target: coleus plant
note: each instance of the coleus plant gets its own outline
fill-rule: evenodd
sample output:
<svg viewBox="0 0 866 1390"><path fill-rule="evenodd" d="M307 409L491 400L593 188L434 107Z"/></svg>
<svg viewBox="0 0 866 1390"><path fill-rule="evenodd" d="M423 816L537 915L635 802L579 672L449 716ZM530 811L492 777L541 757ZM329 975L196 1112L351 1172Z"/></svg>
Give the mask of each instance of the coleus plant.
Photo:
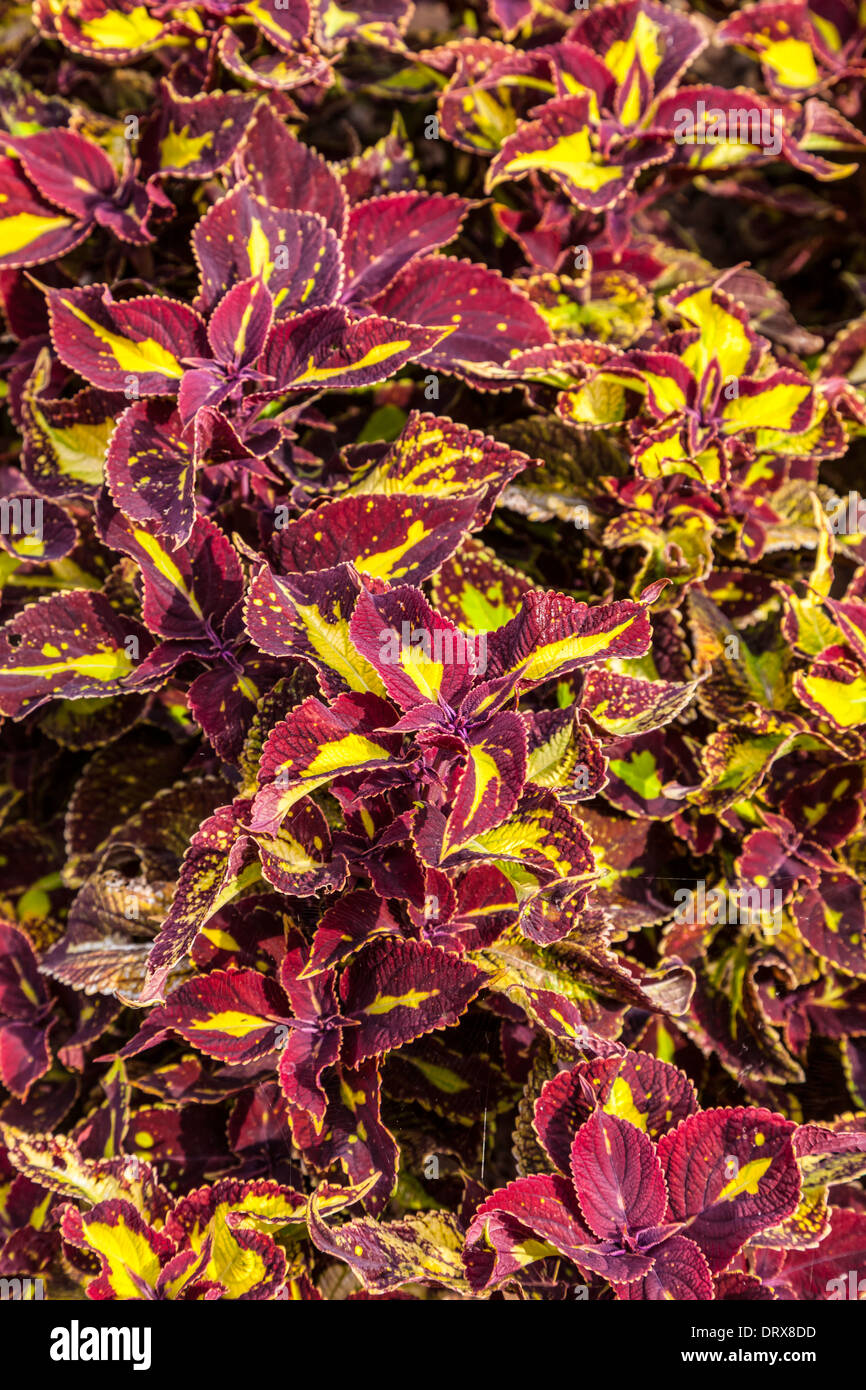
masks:
<svg viewBox="0 0 866 1390"><path fill-rule="evenodd" d="M472 1286L481 1289L519 1275L536 1261L562 1256L585 1276L607 1279L620 1300L707 1299L715 1297L773 1297L773 1287L748 1269L748 1254L798 1245L798 1234L808 1223L814 1179L824 1157L824 1178L831 1174L836 1156L848 1152L854 1160L850 1168L863 1170L864 1137L797 1126L762 1108L700 1110L690 1084L677 1069L645 1053L584 1063L560 1073L542 1088L535 1106L534 1127L551 1171L522 1177L480 1204L467 1233L467 1269ZM736 1260L743 1272L725 1274Z"/></svg>
<svg viewBox="0 0 866 1390"><path fill-rule="evenodd" d="M828 5L818 0L814 3L779 6L758 4L725 22L719 30L719 37L755 55L761 63L763 77L771 94L785 98L832 90L844 109L856 112L863 67L864 34L856 11L848 3Z"/></svg>
<svg viewBox="0 0 866 1390"><path fill-rule="evenodd" d="M777 458L805 453L818 460L842 453L848 441L829 400L815 389L806 374L774 363L767 343L751 330L746 314L718 288L685 285L663 304L684 327L660 338L654 350L630 349L587 371L585 382L576 390L563 393L557 406L564 418L575 424L598 427L624 422L631 415L632 381L643 404L627 423L635 471L647 478L670 476L698 477L708 485L726 484L736 477L745 489L758 478L766 479Z"/></svg>
<svg viewBox="0 0 866 1390"><path fill-rule="evenodd" d="M523 53L502 51L492 54L472 39L445 51L457 70L439 100L443 131L463 148L494 155L485 184L489 191L504 181L545 173L579 209L596 213L620 207L641 175L672 161L693 175L781 158L824 179L843 177L848 170L810 152L819 149L857 148L861 134L828 106L811 97L805 108L791 103L780 109L752 93L703 85L679 85L706 45L706 35L698 21L651 0L626 0L581 14L562 41ZM738 32L729 24L721 33ZM660 192L665 180L655 177Z"/></svg>
<svg viewBox="0 0 866 1390"><path fill-rule="evenodd" d="M846 3L756 5L719 22L705 6L619 0L586 10L502 0L431 18L402 0L359 5L39 0L0 22L0 284L3 420L0 505L0 1276L44 1278L49 1297L181 1301L359 1298L811 1301L847 1297L863 1249L866 1160L866 740L866 503L859 490L866 278L855 189L862 146L863 19Z"/></svg>

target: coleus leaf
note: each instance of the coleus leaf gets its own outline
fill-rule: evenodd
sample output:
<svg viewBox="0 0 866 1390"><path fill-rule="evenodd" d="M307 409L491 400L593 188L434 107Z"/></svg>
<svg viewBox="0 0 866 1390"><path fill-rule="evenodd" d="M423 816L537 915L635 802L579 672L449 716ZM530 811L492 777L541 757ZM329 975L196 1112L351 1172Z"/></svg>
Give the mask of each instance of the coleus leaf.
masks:
<svg viewBox="0 0 866 1390"><path fill-rule="evenodd" d="M319 1213L317 1197L311 1199L309 1225L311 1237L317 1248L346 1262L369 1291L384 1294L411 1282L443 1286L465 1296L468 1290L461 1260L462 1233L455 1217L449 1212L425 1212L409 1215L400 1221L380 1223L371 1218L354 1219L339 1226L327 1226Z"/></svg>
<svg viewBox="0 0 866 1390"><path fill-rule="evenodd" d="M142 996L145 1001L157 998L172 968L180 962L191 946L200 927L224 905L261 883L261 868L252 842L240 832L238 808L222 806L206 819L191 839L182 865L172 906L151 947L148 960L149 981Z"/></svg>
<svg viewBox="0 0 866 1390"><path fill-rule="evenodd" d="M465 1260L468 1277L474 1291L479 1292L517 1274L529 1264L559 1252L571 1254L582 1247L582 1234L588 1247L592 1238L584 1226L571 1185L563 1178L536 1174L510 1184L496 1193L478 1208L466 1234Z"/></svg>
<svg viewBox="0 0 866 1390"><path fill-rule="evenodd" d="M126 692L138 664L151 650L152 640L146 629L134 620L116 612L104 595L86 590L79 590L49 597L27 607L0 629L0 712L16 719L54 699L76 700L109 696Z"/></svg>
<svg viewBox="0 0 866 1390"><path fill-rule="evenodd" d="M380 732L394 721L394 711L386 701L377 696L367 693L339 696L331 708L312 697L301 704L271 733L265 744L259 770L260 789L254 803L251 829L266 833L276 828L290 808L310 791L339 777L391 766L399 752L401 736Z"/></svg>
<svg viewBox="0 0 866 1390"><path fill-rule="evenodd" d="M554 789L561 800L568 802L592 798L605 784L605 759L600 745L572 709L535 711L528 722L528 748L527 777L536 785Z"/></svg>
<svg viewBox="0 0 866 1390"><path fill-rule="evenodd" d="M806 778L791 789L781 802L780 810L796 827L828 849L840 848L855 834L862 818L863 777L861 770L843 766L830 768L816 776Z"/></svg>
<svg viewBox="0 0 866 1390"><path fill-rule="evenodd" d="M477 1054L467 1055L462 1049L458 1031L451 1046L447 1038L430 1035L390 1055L385 1066L385 1087L388 1095L400 1101L414 1101L433 1113L465 1125L481 1120L485 1103L497 1111L508 1111L512 1099L506 1079L499 1068Z"/></svg>
<svg viewBox="0 0 866 1390"><path fill-rule="evenodd" d="M134 1124L130 1141L138 1151L145 1152L171 1182L180 1169L185 1173L189 1181L201 1181L207 1170L225 1156L225 1137L218 1110L194 1101L182 1107L143 1106L134 1112Z"/></svg>
<svg viewBox="0 0 866 1390"><path fill-rule="evenodd" d="M148 733L141 731L112 746L110 750L101 750L93 754L77 779L68 803L64 823L64 835L67 852L67 881L74 887L99 866L98 849L110 833L124 823L163 788L172 784L179 775L183 764L182 751L176 747L164 747Z"/></svg>
<svg viewBox="0 0 866 1390"><path fill-rule="evenodd" d="M12 492L4 500L9 509L11 524L9 532L0 535L0 546L9 554L22 561L37 564L45 564L61 560L73 551L79 540L78 531L66 511L58 504L39 499L37 503L29 493ZM28 531L25 524L30 510L30 518L34 519L34 506L38 506L38 524ZM15 508L21 509L22 524L20 528L15 523Z"/></svg>
<svg viewBox="0 0 866 1390"><path fill-rule="evenodd" d="M28 81L14 87L5 85L2 97L2 105L4 124L11 133L22 134L22 126L34 133L39 130L62 127L69 121L71 109L69 104L57 96L49 97L37 91Z"/></svg>
<svg viewBox="0 0 866 1390"><path fill-rule="evenodd" d="M647 732L670 722L689 705L698 683L651 682L608 670L594 669L587 672L582 689L580 703L581 711L606 732L618 737Z"/></svg>
<svg viewBox="0 0 866 1390"><path fill-rule="evenodd" d="M523 22L531 16L532 12L531 0L491 0L489 7L491 16L507 38L512 38Z"/></svg>
<svg viewBox="0 0 866 1390"><path fill-rule="evenodd" d="M310 799L305 798L293 806L275 836L257 834L256 839L264 878L282 893L298 897L329 892L342 886L347 872L345 860L341 854L333 855L329 828L323 813Z"/></svg>
<svg viewBox="0 0 866 1390"><path fill-rule="evenodd" d="M792 1146L793 1124L767 1110L738 1108L729 1110L705 1110L687 1118L658 1141L658 1155L667 1183L669 1219L685 1222L687 1234L701 1249L713 1273L721 1272L750 1237L782 1220L796 1209L800 1195L800 1177Z"/></svg>
<svg viewBox="0 0 866 1390"><path fill-rule="evenodd" d="M795 1211L777 1225L762 1232L760 1238L762 1250L774 1249L794 1251L799 1248L812 1248L829 1230L829 1212L826 1189L814 1188L804 1192Z"/></svg>
<svg viewBox="0 0 866 1390"><path fill-rule="evenodd" d="M412 261L372 303L377 313L440 333L438 338L417 351L425 364L447 371L471 372L472 364L506 364L513 353L545 344L549 339L549 330L537 310L514 284L487 267L443 257L420 257ZM483 365L478 370L483 380Z"/></svg>
<svg viewBox="0 0 866 1390"><path fill-rule="evenodd" d="M480 433L441 417L413 411L396 441L382 453L379 447L357 448L349 452L349 465L358 464L354 476L362 475L347 489L350 495L392 494L427 495L453 499L477 494L483 487L484 495L476 514L476 526L489 521L498 495L511 479L533 462L527 456Z"/></svg>
<svg viewBox="0 0 866 1390"><path fill-rule="evenodd" d="M374 892L364 889L356 889L344 895L323 913L317 926L310 953L310 958L301 976L311 975L334 967L353 954L365 943L377 935L402 936L400 926L389 910L386 903Z"/></svg>
<svg viewBox="0 0 866 1390"><path fill-rule="evenodd" d="M278 1027L287 1021L287 1009L285 996L276 981L266 978L256 971L213 971L205 977L186 981L175 989L165 1003L152 1009L148 1015L148 1028L162 1028L176 1033L204 1053L221 1061L237 1064L257 1060L275 1050Z"/></svg>
<svg viewBox="0 0 866 1390"><path fill-rule="evenodd" d="M374 668L388 696L405 711L436 702L456 708L468 691L475 674L476 660L473 644L452 624L436 615L419 590L410 586L400 586L380 595L372 595L363 589L357 600L349 627L351 642L367 663Z"/></svg>
<svg viewBox="0 0 866 1390"><path fill-rule="evenodd" d="M105 544L131 556L141 568L144 588L143 617L149 629L167 642L175 642L180 650L195 649L197 644L211 650L220 648L220 642L213 627L219 629L243 594L243 575L237 553L216 523L203 516L196 516L188 541L180 546L172 546L152 533L150 529L107 505L101 505L98 518Z"/></svg>
<svg viewBox="0 0 866 1390"><path fill-rule="evenodd" d="M106 480L114 502L132 522L141 523L147 530L181 545L189 539L195 517L194 489L195 471L191 444L173 400L151 399L135 403L122 413L109 443L105 463Z"/></svg>
<svg viewBox="0 0 866 1390"><path fill-rule="evenodd" d="M213 1184L186 1193L176 1201L166 1218L165 1231L179 1247L189 1246L199 1254L207 1253L206 1276L224 1286L231 1297L260 1297L255 1288L263 1283L272 1289L280 1283L286 1265L274 1256L276 1246L271 1234L302 1221L305 1208L304 1196L289 1185L265 1180L245 1181L229 1176Z"/></svg>
<svg viewBox="0 0 866 1390"><path fill-rule="evenodd" d="M665 1215L666 1193L663 1173L651 1142L639 1129L628 1121L597 1108L575 1136L571 1148L570 1160L576 1195L586 1223L600 1240L619 1239L659 1225Z"/></svg>
<svg viewBox="0 0 866 1390"><path fill-rule="evenodd" d="M38 265L64 255L85 240L90 230L90 223L60 210L38 194L31 183L24 177L16 160L10 157L2 157L0 161L0 267L7 268Z"/></svg>
<svg viewBox="0 0 866 1390"><path fill-rule="evenodd" d="M372 299L387 287L404 266L421 254L438 248L453 240L472 204L453 195L428 194L412 191L371 198L356 204L350 210L345 235L346 279L343 300L349 303Z"/></svg>
<svg viewBox="0 0 866 1390"><path fill-rule="evenodd" d="M842 76L846 68L845 54L850 52L852 34L848 28L849 18L844 9L834 10L832 20L828 13L795 4L758 4L726 21L719 30L719 38L757 56L769 90L783 98L805 95Z"/></svg>
<svg viewBox="0 0 866 1390"><path fill-rule="evenodd" d="M794 899L793 910L798 929L809 946L826 960L850 973L861 977L866 976L866 949L864 945L864 929L866 925L866 908L862 886L854 876L841 872L821 874L816 886L799 888Z"/></svg>
<svg viewBox="0 0 866 1390"><path fill-rule="evenodd" d="M245 612L246 627L252 639L261 650L278 657L295 656L310 662L316 668L323 694L334 699L346 690L365 691L385 696L385 687L374 666L363 658L350 636L350 620L362 585L349 565L343 564L309 574L278 575L265 565L251 581Z"/></svg>
<svg viewBox="0 0 866 1390"><path fill-rule="evenodd" d="M156 1289L162 1269L176 1252L173 1242L165 1235L147 1224L130 1201L115 1198L99 1203L84 1215L74 1207L67 1207L62 1219L63 1238L76 1248L99 1257L101 1264L100 1276L88 1285L88 1296L97 1299L140 1299L144 1290Z"/></svg>
<svg viewBox="0 0 866 1390"><path fill-rule="evenodd" d="M794 1136L793 1144L801 1174L804 1193L828 1183L833 1184L850 1180L866 1171L866 1135L858 1132L836 1131L819 1126L806 1124L799 1127Z"/></svg>
<svg viewBox="0 0 866 1390"><path fill-rule="evenodd" d="M704 1301L718 1297L707 1260L695 1242L680 1234L673 1234L652 1250L653 1269L641 1279L629 1284L617 1287L617 1298L624 1301Z"/></svg>
<svg viewBox="0 0 866 1390"><path fill-rule="evenodd" d="M250 896L222 908L201 930L190 953L198 970L244 968L254 968L266 974L281 963L286 951L285 931L289 921L284 902L279 894L270 891Z"/></svg>
<svg viewBox="0 0 866 1390"><path fill-rule="evenodd" d="M591 1114L593 1103L602 1112L628 1121L655 1142L665 1133L697 1109L697 1100L691 1083L678 1069L647 1054L629 1052L624 1055L598 1059L580 1064L570 1071L560 1073L544 1085L535 1104L534 1127L547 1153L564 1174L569 1172L572 1136Z"/></svg>
<svg viewBox="0 0 866 1390"><path fill-rule="evenodd" d="M42 956L44 972L87 994L100 993L137 1003L147 983L148 955L151 949L149 935L169 912L172 885L190 839L228 790L220 778L199 777L162 790L112 831L100 844L98 863L126 855L134 845L143 869L140 875L132 878L105 869L92 872L70 911L68 933ZM187 971L180 967L182 951L168 962L165 978L175 981Z"/></svg>
<svg viewBox="0 0 866 1390"><path fill-rule="evenodd" d="M80 496L95 497L101 487L109 443L117 422L119 397L88 387L73 396L55 399L43 394L51 379L50 354L44 350L38 357L22 393L21 406L23 439L22 460L23 471L32 485L42 496L58 498Z"/></svg>
<svg viewBox="0 0 866 1390"><path fill-rule="evenodd" d="M412 361L423 357L451 332L451 325L431 326L404 321L379 313L355 319L339 308L320 308L276 324L260 360L260 370L275 382L271 394L302 390L347 389L362 387L384 380Z"/></svg>
<svg viewBox="0 0 866 1390"><path fill-rule="evenodd" d="M847 658L839 647L832 647L815 659L807 672L798 671L793 678L793 691L804 706L832 724L837 729L846 730L858 727L863 721L863 708L866 703L866 677L861 666Z"/></svg>
<svg viewBox="0 0 866 1390"><path fill-rule="evenodd" d="M649 1272L653 1261L645 1255L607 1248L598 1244L585 1224L571 1183L561 1176L540 1174L522 1178L497 1191L478 1207L466 1233L465 1261L469 1280L474 1291L480 1292L517 1274L529 1264L558 1253L573 1261L581 1270L626 1282Z"/></svg>
<svg viewBox="0 0 866 1390"><path fill-rule="evenodd" d="M107 835L100 848L105 851L119 851L124 847L134 846L143 871L152 880L170 879L176 876L188 848L190 839L200 825L225 799L230 789L229 783L219 774L207 773L196 775L188 774L169 786L164 786L153 796L119 824Z"/></svg>
<svg viewBox="0 0 866 1390"><path fill-rule="evenodd" d="M706 40L697 22L688 14L671 10L655 0L620 0L603 11L592 11L578 16L573 38L600 56L621 87L636 66L649 81L652 93L658 97L671 86L705 46Z"/></svg>
<svg viewBox="0 0 866 1390"><path fill-rule="evenodd" d="M343 1029L354 1022L339 1011L334 985L334 971L322 972L313 979L301 979L302 969L308 954L304 945L291 943L280 969L280 978L296 1019L288 1028L288 1036L280 1041L279 1078L282 1091L291 1109L308 1112L319 1132L329 1104L324 1075L339 1062Z"/></svg>
<svg viewBox="0 0 866 1390"><path fill-rule="evenodd" d="M182 96L164 81L153 119L144 133L140 147L140 155L146 167L158 170L160 175L186 179L211 177L228 164L246 133L257 106L255 94L203 92L193 97Z"/></svg>
<svg viewBox="0 0 866 1390"><path fill-rule="evenodd" d="M84 1159L74 1141L63 1135L31 1135L4 1124L0 1132L11 1161L17 1170L41 1188L59 1195L68 1201L83 1201L92 1206L114 1199L128 1199L148 1221L163 1221L171 1203L170 1196L157 1179L155 1171L147 1161L124 1154L113 1159Z"/></svg>
<svg viewBox="0 0 866 1390"><path fill-rule="evenodd" d="M341 1010L361 1025L346 1032L343 1045L343 1058L352 1067L368 1058L379 1056L432 1030L454 1024L480 989L484 976L476 967L432 946L412 941L397 942L382 940L371 942L345 970L340 981Z"/></svg>
<svg viewBox="0 0 866 1390"><path fill-rule="evenodd" d="M127 935L101 937L91 936L78 941L77 933L71 932L45 955L42 962L43 973L73 989L79 990L86 996L99 995L117 1000L122 1004L136 1006L141 1005L148 980L149 940L132 941ZM179 983L190 971L180 966L169 971L166 977L169 985ZM131 898L124 894L123 904L128 907Z"/></svg>
<svg viewBox="0 0 866 1390"><path fill-rule="evenodd" d="M503 564L490 549L473 537L467 537L457 552L444 563L433 577L432 590L434 605L439 613L452 622L477 632L493 630L502 626L518 612L522 595L533 586L525 576Z"/></svg>
<svg viewBox="0 0 866 1390"><path fill-rule="evenodd" d="M298 139L278 117L269 104L261 103L241 152L241 161L254 193L270 207L320 215L339 238L343 236L346 214L346 196L339 179L325 159Z"/></svg>
<svg viewBox="0 0 866 1390"><path fill-rule="evenodd" d="M357 8L352 10L335 3L327 18L321 17L315 29L316 41L327 51L341 47L349 40L365 37L371 42L387 47L393 46L400 50L402 43L401 37L409 23L412 11L408 0L359 0Z"/></svg>
<svg viewBox="0 0 866 1390"><path fill-rule="evenodd" d="M689 744L673 731L666 735L656 731L614 741L606 747L608 781L604 794L614 805L634 816L651 816L657 819L671 816L682 810L685 794L700 784L700 776ZM731 735L731 743L736 742L736 735Z"/></svg>
<svg viewBox="0 0 866 1390"><path fill-rule="evenodd" d="M830 1231L816 1247L790 1251L785 1256L784 1263L770 1282L784 1290L786 1284L802 1301L838 1300L861 1297L859 1270L856 1263L866 1230L866 1215L861 1211L848 1208L832 1208L830 1215ZM852 1267L855 1271L852 1282L851 1272Z"/></svg>
<svg viewBox="0 0 866 1390"><path fill-rule="evenodd" d="M101 1081L101 1086L105 1096L104 1103L92 1110L76 1128L74 1135L80 1151L89 1157L113 1157L123 1151L126 1133L130 1122L130 1087L124 1061L118 1058L114 1061Z"/></svg>
<svg viewBox="0 0 866 1390"><path fill-rule="evenodd" d="M746 1274L732 1273L719 1276L714 1280L715 1297L716 1301L774 1301L775 1296L771 1288L763 1284L758 1277Z"/></svg>
<svg viewBox="0 0 866 1390"><path fill-rule="evenodd" d="M413 157L401 116L395 115L389 133L361 153L342 162L338 172L339 179L351 205L380 194L408 189L415 184Z"/></svg>
<svg viewBox="0 0 866 1390"><path fill-rule="evenodd" d="M273 297L275 319L281 320L292 314L332 303L338 298L343 278L342 258L337 236L318 212L298 211L270 205L255 194L246 182L237 186L211 208L198 223L193 234L193 248L202 273L198 306L205 312L211 312L224 294L237 282L260 276Z"/></svg>
<svg viewBox="0 0 866 1390"><path fill-rule="evenodd" d="M369 497L350 497L322 504L275 534L274 544L282 570L299 574L347 563L374 579L417 584L430 575L456 548L474 522L479 500L477 493L454 501L427 497L408 498L401 495Z"/></svg>
<svg viewBox="0 0 866 1390"><path fill-rule="evenodd" d="M251 24L240 30L226 25L221 29L217 45L219 60L226 69L244 81L265 89L275 89L278 93L311 83L328 83L330 76L328 66L319 55L301 51L293 45L291 56L282 52L267 52L255 56L259 46L260 34ZM281 29L273 12L259 9L258 13L265 17L263 28L272 27L275 34ZM241 19L253 17L253 6L245 6Z"/></svg>
<svg viewBox="0 0 866 1390"><path fill-rule="evenodd" d="M184 372L183 359L207 355L204 325L193 309L176 301L151 295L116 303L107 287L91 286L83 289L47 291L52 339L62 361L92 384L108 391L124 391L142 396L175 394Z"/></svg>
<svg viewBox="0 0 866 1390"><path fill-rule="evenodd" d="M152 200L141 183L127 179L120 185L113 163L100 147L73 130L52 130L9 141L7 147L17 155L28 177L43 196L87 225L92 221L106 227L123 240L144 245L154 238L146 226Z"/></svg>
<svg viewBox="0 0 866 1390"><path fill-rule="evenodd" d="M262 276L255 275L234 285L223 297L211 316L208 327L208 339L215 361L236 370L251 366L259 358L273 321L273 298ZM182 404L183 386L180 395Z"/></svg>
<svg viewBox="0 0 866 1390"><path fill-rule="evenodd" d="M544 941L567 935L573 923L566 913L555 912L553 925L532 919L540 890L551 884L567 894L585 892L590 883L594 864L588 839L580 824L549 790L528 785L524 791L512 815L495 827L476 830L472 840L450 853L446 862L456 864L483 862L493 864L511 881L519 896L521 927L533 940ZM443 861L443 844L446 831L445 817L429 806L417 814L415 840L424 862L435 865Z"/></svg>
<svg viewBox="0 0 866 1390"><path fill-rule="evenodd" d="M46 36L58 38L73 51L109 63L126 63L158 46L176 28L176 24L156 18L143 6L124 0L122 7L116 7L107 0L78 0L75 5L57 11L47 0L38 0L35 18Z"/></svg>
<svg viewBox="0 0 866 1390"><path fill-rule="evenodd" d="M0 1078L7 1090L20 1099L25 1101L31 1088L51 1067L51 1053L48 1039L55 1022L50 1016L51 1006L44 980L39 973L37 959L27 936L11 924L0 922L0 1051Z"/></svg>
<svg viewBox="0 0 866 1390"><path fill-rule="evenodd" d="M520 804L526 777L526 732L522 719L515 712L503 712L494 716L467 739L464 765L455 786L453 801L443 833L441 853L444 859L508 819Z"/></svg>
<svg viewBox="0 0 866 1390"><path fill-rule="evenodd" d="M866 662L866 604L855 596L839 602L828 595L824 595L823 600L854 652L862 662Z"/></svg>
<svg viewBox="0 0 866 1390"><path fill-rule="evenodd" d="M436 69L452 75L439 100L439 118L443 134L460 148L471 152L490 153L514 127L516 114L537 103L539 90L546 92L554 90L550 77L551 68L544 55L516 53L511 47L484 37L468 37L451 42L434 60Z"/></svg>
<svg viewBox="0 0 866 1390"><path fill-rule="evenodd" d="M338 1162L353 1185L361 1185L375 1178L375 1183L363 1199L366 1209L374 1216L381 1215L396 1185L399 1150L395 1138L382 1122L380 1114L380 1081L377 1061L370 1059L354 1069L341 1066L333 1083L328 1086L329 1096L328 1106L321 1124L312 1122L308 1114L300 1110L290 1111L292 1135L307 1164L323 1173Z"/></svg>
<svg viewBox="0 0 866 1390"><path fill-rule="evenodd" d="M827 181L846 177L856 169L856 164L839 165L812 152L817 148L854 149L863 141L859 133L839 116L812 98L802 118L797 107L787 106L783 111L771 106L769 99L739 90L694 85L661 102L655 119L681 136L670 153L674 162L687 164L694 170L762 163L781 156L796 167Z"/></svg>
<svg viewBox="0 0 866 1390"><path fill-rule="evenodd" d="M624 198L642 170L669 159L673 145L653 131L635 132L633 137L616 141L619 149L603 150L589 120L591 107L589 95L581 94L547 102L536 119L525 122L505 142L490 167L487 182L488 191L502 180L522 177L533 171L547 173L579 208L598 213L613 207Z"/></svg>
<svg viewBox="0 0 866 1390"><path fill-rule="evenodd" d="M525 689L563 675L598 658L641 656L648 650L651 632L646 609L659 593L659 585L653 585L643 593L638 603L628 600L592 608L562 594L532 591L524 595L519 615L488 638L488 679L507 674L515 680L518 689Z"/></svg>

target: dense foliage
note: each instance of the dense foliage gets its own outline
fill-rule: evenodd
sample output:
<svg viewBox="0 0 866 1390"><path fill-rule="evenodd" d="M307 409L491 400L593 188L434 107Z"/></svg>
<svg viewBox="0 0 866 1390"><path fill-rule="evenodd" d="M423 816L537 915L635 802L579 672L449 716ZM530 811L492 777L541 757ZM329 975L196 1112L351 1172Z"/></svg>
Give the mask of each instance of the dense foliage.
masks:
<svg viewBox="0 0 866 1390"><path fill-rule="evenodd" d="M6 6L0 21L0 368L4 402L0 504L0 1277L43 1279L50 1299L518 1298L818 1300L857 1297L866 1237L866 734L866 503L862 497L866 338L861 99L866 27L853 0L789 0L727 12L722 1L480 0L465 9L423 0L41 0Z"/></svg>

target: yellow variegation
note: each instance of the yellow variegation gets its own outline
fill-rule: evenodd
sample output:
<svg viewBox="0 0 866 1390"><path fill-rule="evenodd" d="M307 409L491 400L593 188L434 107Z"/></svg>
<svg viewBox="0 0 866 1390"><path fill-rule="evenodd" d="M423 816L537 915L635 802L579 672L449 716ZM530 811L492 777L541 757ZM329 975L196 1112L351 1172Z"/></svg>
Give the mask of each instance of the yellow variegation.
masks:
<svg viewBox="0 0 866 1390"><path fill-rule="evenodd" d="M142 1296L140 1287L133 1278L133 1273L151 1288L156 1285L161 1269L159 1256L153 1245L144 1233L135 1229L121 1217L115 1221L85 1220L81 1227L84 1239L94 1253L103 1257L105 1263L103 1276L118 1300L137 1300Z"/></svg>
<svg viewBox="0 0 866 1390"><path fill-rule="evenodd" d="M363 357L352 362L350 366L343 365L331 368L315 366L312 356L307 369L294 379L293 386L325 384L337 377L343 377L352 372L361 372L368 367L378 367L393 357L397 357L412 346L408 338L374 345L366 352ZM443 330L443 336L453 329Z"/></svg>
<svg viewBox="0 0 866 1390"><path fill-rule="evenodd" d="M771 424L781 431L791 428L797 412L811 394L811 387L807 384L784 383L770 387L753 396L739 395L725 402L722 412L727 429L732 432L757 429Z"/></svg>
<svg viewBox="0 0 866 1390"><path fill-rule="evenodd" d="M773 73L780 86L788 87L794 90L811 88L820 82L820 73L815 60L812 48L805 41L792 37L777 39L757 34L754 41L760 49L760 59ZM814 23L817 17L811 11L811 18ZM832 26L826 25L833 32Z"/></svg>
<svg viewBox="0 0 866 1390"><path fill-rule="evenodd" d="M145 374L155 372L180 381L185 369L173 354L152 338L131 339L115 333L91 318L75 303L66 302L66 308L90 330L99 342L104 343L118 365L124 372Z"/></svg>
<svg viewBox="0 0 866 1390"><path fill-rule="evenodd" d="M0 213L0 256L11 255L22 251L37 241L47 233L72 226L75 220L71 217L63 214L48 215L20 212L4 217Z"/></svg>
<svg viewBox="0 0 866 1390"><path fill-rule="evenodd" d="M542 682L553 677L565 666L577 659L587 659L604 652L612 643L635 623L638 614L632 614L621 622L603 631L572 635L549 643L541 642L525 663L521 665L521 680Z"/></svg>
<svg viewBox="0 0 866 1390"><path fill-rule="evenodd" d="M167 168L182 169L199 160L203 154L213 143L213 132L207 130L198 136L193 136L190 131L190 127L187 125L178 130L172 126L160 142L160 167Z"/></svg>
<svg viewBox="0 0 866 1390"><path fill-rule="evenodd" d="M617 80L618 86L623 84L633 64L636 60L649 78L654 77L666 51L666 36L663 30L641 9L636 15L633 28L627 39L614 41L604 55L604 63Z"/></svg>
<svg viewBox="0 0 866 1390"><path fill-rule="evenodd" d="M95 48L110 50L134 49L154 45L163 34L163 23L149 15L148 9L143 4L125 13L111 6L104 14L82 21L81 32ZM52 7L56 13L62 13L62 0L52 0Z"/></svg>
<svg viewBox="0 0 866 1390"><path fill-rule="evenodd" d="M577 186L594 192L621 178L623 174L622 168L606 163L603 157L592 148L588 129L584 128L563 137L544 149L531 151L515 156L504 164L502 171L503 178L534 170L542 172L558 174L572 181Z"/></svg>
<svg viewBox="0 0 866 1390"><path fill-rule="evenodd" d="M682 360L696 378L700 380L712 360L717 362L723 377L739 377L745 373L752 350L752 342L742 321L722 303L710 286L679 300L675 311L700 331L699 341L683 350Z"/></svg>
<svg viewBox="0 0 866 1390"><path fill-rule="evenodd" d="M858 674L851 683L847 683L823 676L805 674L797 677L797 685L801 687L815 704L822 709L837 727L844 729L856 729L866 724L866 675Z"/></svg>

